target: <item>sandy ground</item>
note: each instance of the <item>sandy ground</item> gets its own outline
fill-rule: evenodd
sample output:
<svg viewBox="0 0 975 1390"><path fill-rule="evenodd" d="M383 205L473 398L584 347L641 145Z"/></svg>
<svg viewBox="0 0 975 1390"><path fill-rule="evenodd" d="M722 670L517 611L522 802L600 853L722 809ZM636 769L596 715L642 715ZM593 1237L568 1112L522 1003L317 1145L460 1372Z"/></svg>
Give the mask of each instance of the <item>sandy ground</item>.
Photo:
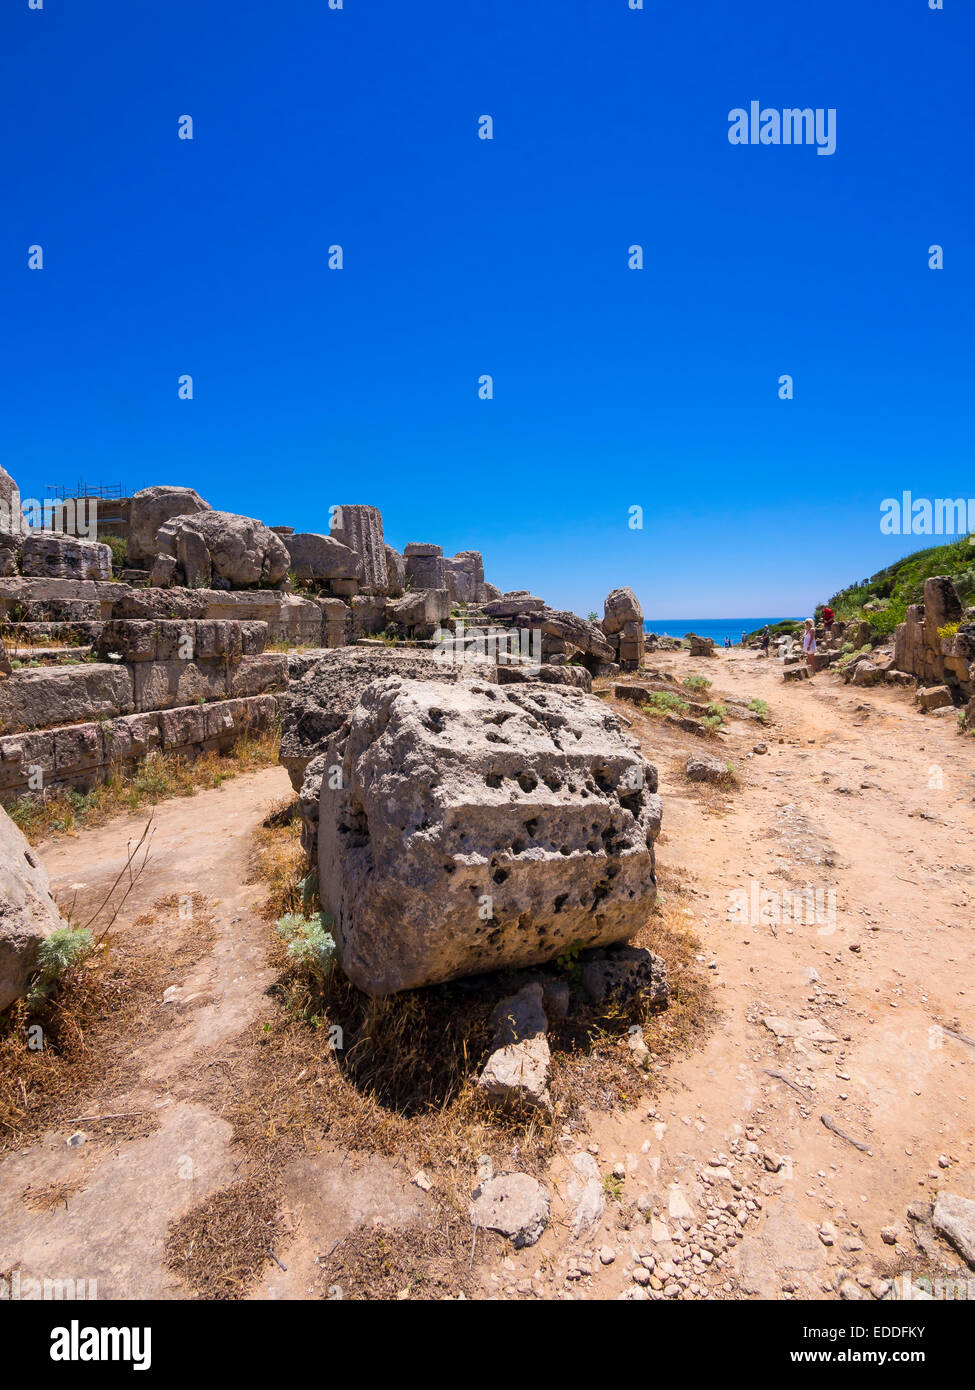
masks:
<svg viewBox="0 0 975 1390"><path fill-rule="evenodd" d="M919 1258L905 1211L943 1187L975 1198L975 1045L973 994L975 743L958 735L953 717L921 716L904 690L855 690L827 673L810 682L783 683L781 667L746 654L722 652L710 661L665 653L647 663L683 675L707 674L720 694L769 702L769 726L732 721L717 750L735 764L742 784L721 811L708 810L682 776L685 752L702 745L620 705L660 769L665 831L658 853L664 873L685 886L688 918L710 971L718 1018L706 1046L666 1067L654 1107L590 1116L589 1133L566 1135L549 1175L553 1220L538 1244L481 1268L484 1293L512 1297L785 1297L882 1296L888 1278ZM283 769L270 769L156 809L153 857L120 918L119 931L133 931L151 905L171 895L205 894L211 913L206 947L171 979L178 991L171 1022L131 1044L140 1061L138 1080L60 1130L0 1160L0 1270L41 1278L98 1279L98 1297L188 1297L188 1291L163 1265L168 1224L233 1180L239 1166L226 1119L173 1082L197 1054L211 1053L267 1010L266 924L256 915L260 888L245 881L253 831L290 788ZM431 1201L389 1160L325 1150L292 1161L285 1176L286 1231L252 1298L321 1297L314 1261L362 1221L405 1225L429 1212ZM95 903L113 881L146 818L133 816L41 848L60 899ZM599 1222L575 1237L566 1183L569 1159L588 1146L609 1188ZM770 895L809 888L818 907L811 920L790 921ZM39 1210L28 1194L64 1182L72 1193L51 1211ZM149 1117L143 1133L102 1115Z"/></svg>

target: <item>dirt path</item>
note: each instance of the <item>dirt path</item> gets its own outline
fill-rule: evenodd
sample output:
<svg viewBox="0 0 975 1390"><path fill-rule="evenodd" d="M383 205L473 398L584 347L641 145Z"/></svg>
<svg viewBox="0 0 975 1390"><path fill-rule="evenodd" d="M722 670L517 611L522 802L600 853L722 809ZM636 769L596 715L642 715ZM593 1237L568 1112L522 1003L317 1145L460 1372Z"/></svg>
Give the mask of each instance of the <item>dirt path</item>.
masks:
<svg viewBox="0 0 975 1390"><path fill-rule="evenodd" d="M171 1222L234 1181L241 1165L229 1123L209 1105L186 1097L185 1071L197 1056L220 1055L247 1024L272 1011L264 993L276 973L266 967L268 925L257 915L264 888L247 880L254 833L271 807L289 799L290 786L285 769L275 768L234 778L219 788L163 803L155 809L151 856L112 932L122 944L135 935L174 962L155 990L156 1012L131 1039L134 1079L125 1089L107 1086L69 1123L0 1162L0 1271L20 1271L21 1279L97 1281L97 1297L192 1298L192 1291L166 1271L164 1246ZM380 1160L356 1160L323 1147L285 1173L289 1226L287 1270L271 1263L255 1297L299 1297L312 1292L315 1256L379 1209L406 1221L416 1216L422 1196ZM145 812L41 847L57 898L79 922L105 898L146 824ZM312 1216L302 1240L301 1213Z"/></svg>
<svg viewBox="0 0 975 1390"><path fill-rule="evenodd" d="M661 728L638 716L633 725L660 764L666 837L658 855L665 871L687 883L693 905L689 917L711 970L722 1017L707 1047L671 1068L655 1113L592 1119L600 1169L624 1164L623 1205L639 1198L648 1222L615 1232L612 1211L587 1239L572 1242L553 1232L537 1291L596 1297L633 1296L635 1254L657 1269L645 1287L672 1296L813 1296L845 1296L883 1296L885 1276L903 1271L918 1253L905 1218L907 1207L943 1186L975 1198L975 1050L946 1029L975 1037L975 989L970 972L975 940L975 743L958 735L954 718L922 717L905 691L855 689L825 672L810 682L784 683L778 664L724 652L711 662L682 655L655 663L683 675L706 674L724 695L766 699L775 723L767 731L736 723L722 750L738 767L743 783L725 816L701 819L699 804L681 776L683 756L661 756ZM807 886L821 895L813 921L776 920L772 894ZM756 901L770 920L738 920L738 903ZM865 1153L824 1126L823 1114L870 1151ZM516 1274L540 1265L535 1251L516 1259ZM897 1227L896 1247L885 1243L880 1231ZM572 1260L592 1273L566 1277ZM750 754L760 739L769 752Z"/></svg>
<svg viewBox="0 0 975 1390"><path fill-rule="evenodd" d="M783 684L780 666L725 651L711 662L667 653L655 665L713 679L715 693L769 702L770 726L732 721L721 746L743 782L723 809L710 807L683 778L683 758L696 741L621 705L660 771L666 818L658 858L709 965L719 1019L706 1045L665 1069L655 1109L591 1115L589 1135L566 1134L550 1172L554 1218L539 1244L483 1269L484 1292L513 1297L818 1297L884 1294L887 1278L917 1257L905 1210L943 1185L975 1198L975 1048L954 1036L975 1037L975 1000L970 976L975 930L975 742L958 737L953 720L920 715L902 690L855 690L827 673L810 683ZM152 860L119 918L117 933L173 953L147 1033L132 1036L133 1078L99 1097L99 1106L0 1162L0 1269L40 1278L97 1279L99 1297L187 1297L191 1292L165 1269L163 1246L171 1222L234 1180L240 1164L225 1117L176 1081L200 1054L234 1065L227 1044L267 1009L266 926L256 912L262 889L246 882L254 830L290 789L283 769L270 769L156 809ZM314 1261L360 1221L404 1224L422 1217L430 1203L396 1163L318 1148L290 1162L283 1178L286 1227L254 1298L322 1296ZM105 896L146 820L133 816L42 848L60 899L73 902L76 921ZM599 1221L573 1236L568 1162L589 1141L608 1195ZM810 887L819 920L794 922L776 912L770 895ZM35 1194L63 1190L65 1199L46 1211Z"/></svg>

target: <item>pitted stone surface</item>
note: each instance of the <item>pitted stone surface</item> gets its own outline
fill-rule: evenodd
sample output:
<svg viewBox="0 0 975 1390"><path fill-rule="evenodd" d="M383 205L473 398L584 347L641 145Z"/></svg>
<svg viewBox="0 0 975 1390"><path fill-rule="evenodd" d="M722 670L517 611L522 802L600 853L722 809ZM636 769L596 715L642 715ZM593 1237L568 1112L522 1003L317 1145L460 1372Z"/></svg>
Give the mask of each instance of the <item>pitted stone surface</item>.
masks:
<svg viewBox="0 0 975 1390"><path fill-rule="evenodd" d="M339 960L351 980L369 993L382 994L487 971L542 964L576 942L592 948L626 940L644 926L656 893L653 844L662 819L656 772L614 715L593 697L558 687L429 683L392 678L366 687L347 722L323 748L327 764L341 767L341 788L322 784L319 829L320 894L334 921Z"/></svg>
<svg viewBox="0 0 975 1390"><path fill-rule="evenodd" d="M433 654L361 647L343 647L289 658L291 681L282 718L281 762L288 770L295 790L300 791L309 762L322 752L326 740L343 722L355 705L362 691L373 681L397 674L414 679L456 680L467 674L463 667L445 668L434 661Z"/></svg>

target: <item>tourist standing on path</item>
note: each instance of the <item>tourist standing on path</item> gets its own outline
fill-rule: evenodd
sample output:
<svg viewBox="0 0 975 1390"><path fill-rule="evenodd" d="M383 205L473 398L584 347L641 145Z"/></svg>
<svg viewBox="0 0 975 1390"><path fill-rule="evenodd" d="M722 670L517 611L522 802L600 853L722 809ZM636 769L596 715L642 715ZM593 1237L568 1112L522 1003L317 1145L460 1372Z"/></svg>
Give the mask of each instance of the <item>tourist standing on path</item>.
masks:
<svg viewBox="0 0 975 1390"><path fill-rule="evenodd" d="M767 624L762 635L762 650L766 658L769 658L770 638L770 628Z"/></svg>
<svg viewBox="0 0 975 1390"><path fill-rule="evenodd" d="M803 649L806 655L807 663L810 669L810 674L816 674L816 659L817 647L814 627L811 619L806 619L803 640Z"/></svg>
<svg viewBox="0 0 975 1390"><path fill-rule="evenodd" d="M835 619L835 613L829 605L824 605L822 610L824 629L824 638L828 643L832 637L832 630Z"/></svg>

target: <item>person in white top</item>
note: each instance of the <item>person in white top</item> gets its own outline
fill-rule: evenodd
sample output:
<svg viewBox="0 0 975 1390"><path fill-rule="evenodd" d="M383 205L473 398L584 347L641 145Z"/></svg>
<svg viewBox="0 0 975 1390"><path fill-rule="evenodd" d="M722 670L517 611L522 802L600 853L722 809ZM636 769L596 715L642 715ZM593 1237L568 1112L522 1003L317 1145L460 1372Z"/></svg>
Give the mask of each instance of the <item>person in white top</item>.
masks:
<svg viewBox="0 0 975 1390"><path fill-rule="evenodd" d="M803 647L811 675L816 673L816 659L817 647L814 627L811 619L806 619L803 640Z"/></svg>

